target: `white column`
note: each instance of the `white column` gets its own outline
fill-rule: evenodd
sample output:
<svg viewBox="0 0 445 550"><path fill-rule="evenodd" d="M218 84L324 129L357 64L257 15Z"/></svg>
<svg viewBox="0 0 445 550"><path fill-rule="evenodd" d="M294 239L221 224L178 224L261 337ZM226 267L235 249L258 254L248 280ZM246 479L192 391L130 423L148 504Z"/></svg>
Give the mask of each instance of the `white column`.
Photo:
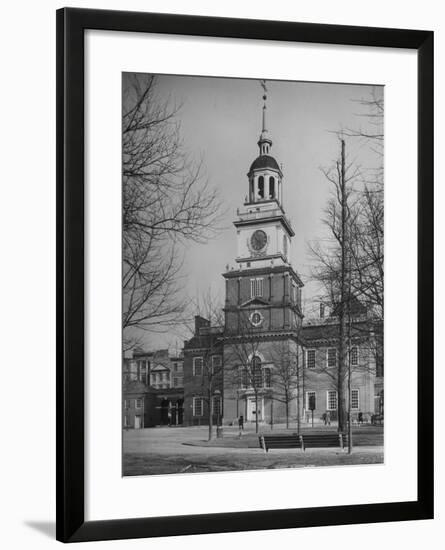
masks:
<svg viewBox="0 0 445 550"><path fill-rule="evenodd" d="M264 199L269 199L269 176L264 176L265 180L264 185Z"/></svg>

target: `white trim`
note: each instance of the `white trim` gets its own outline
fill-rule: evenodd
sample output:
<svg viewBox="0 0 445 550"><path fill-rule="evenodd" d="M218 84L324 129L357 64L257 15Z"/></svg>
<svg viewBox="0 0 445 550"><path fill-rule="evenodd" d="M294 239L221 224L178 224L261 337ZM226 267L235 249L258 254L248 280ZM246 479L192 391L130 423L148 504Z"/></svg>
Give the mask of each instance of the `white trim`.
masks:
<svg viewBox="0 0 445 550"><path fill-rule="evenodd" d="M306 368L310 369L311 370L315 370L316 368L316 348L305 349L306 353ZM311 352L313 351L314 353L314 365L313 367L309 367L308 355L310 351Z"/></svg>
<svg viewBox="0 0 445 550"><path fill-rule="evenodd" d="M256 278L251 278L250 281L250 289L251 299L257 297L263 297L264 291L264 277L258 277Z"/></svg>
<svg viewBox="0 0 445 550"><path fill-rule="evenodd" d="M326 349L326 368L336 368L338 363L338 357L337 348L333 347L330 347ZM331 350L335 350L335 365L333 366L329 366L329 351Z"/></svg>
<svg viewBox="0 0 445 550"><path fill-rule="evenodd" d="M193 404L193 416L196 417L203 417L204 415L204 400L202 396L194 396L192 406ZM196 401L199 400L201 401L201 414L196 414Z"/></svg>
<svg viewBox="0 0 445 550"><path fill-rule="evenodd" d="M351 361L351 366L358 366L360 363L360 349L358 345L354 345L350 347ZM352 360L352 350L355 349L357 350L357 356L356 363L353 363Z"/></svg>
<svg viewBox="0 0 445 550"><path fill-rule="evenodd" d="M250 363L252 360L254 356L258 356L261 360L261 364L266 363L265 359L263 354L258 351L256 351L252 353L248 356L248 362Z"/></svg>
<svg viewBox="0 0 445 550"><path fill-rule="evenodd" d="M360 392L359 388L352 388L351 391L351 410L357 411L360 410ZM357 392L357 407L352 408L352 401L353 403L352 394L353 392Z"/></svg>
<svg viewBox="0 0 445 550"><path fill-rule="evenodd" d="M326 390L326 410L329 411L334 411L338 409L338 395L337 390ZM329 407L329 394L331 393L335 393L336 405L336 407L334 408Z"/></svg>
<svg viewBox="0 0 445 550"><path fill-rule="evenodd" d="M260 311L256 310L252 312L249 317L250 323L255 327L260 327L264 320L264 317ZM260 319L258 322L254 322L253 320L253 316L255 315L259 315Z"/></svg>

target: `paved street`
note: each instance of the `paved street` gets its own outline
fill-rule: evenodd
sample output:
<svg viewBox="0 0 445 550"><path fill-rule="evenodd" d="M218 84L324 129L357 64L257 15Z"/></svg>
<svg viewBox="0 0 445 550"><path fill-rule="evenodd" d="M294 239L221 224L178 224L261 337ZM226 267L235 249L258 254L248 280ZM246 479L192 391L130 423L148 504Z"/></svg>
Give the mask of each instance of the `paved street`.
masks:
<svg viewBox="0 0 445 550"><path fill-rule="evenodd" d="M320 467L333 465L383 463L383 431L382 427L366 426L357 429L353 439L358 443L351 455L339 449L309 449L304 452L300 450L271 450L268 454L258 447L258 437L254 432L254 426L247 426L242 438L238 439L238 429L224 427L224 438L207 443L207 435L208 427L191 427L153 428L124 431L124 475L137 475L257 469L300 467ZM285 433L284 426L275 426L274 433ZM335 426L329 428L319 427L324 431L335 431ZM304 432L310 428L303 428Z"/></svg>

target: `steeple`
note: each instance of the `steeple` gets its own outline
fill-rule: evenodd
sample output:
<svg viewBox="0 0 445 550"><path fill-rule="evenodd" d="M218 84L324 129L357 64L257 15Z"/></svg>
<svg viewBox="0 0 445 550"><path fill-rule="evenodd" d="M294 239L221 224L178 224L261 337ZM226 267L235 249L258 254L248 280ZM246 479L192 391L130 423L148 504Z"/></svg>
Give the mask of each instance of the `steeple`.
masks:
<svg viewBox="0 0 445 550"><path fill-rule="evenodd" d="M262 114L262 122L261 133L258 141L259 155L252 163L248 172L249 186L248 198L245 204L260 203L273 201L281 207L282 199L282 172L276 160L270 154L272 143L267 126L267 88L264 80L260 81L264 92L262 97L263 101Z"/></svg>
<svg viewBox="0 0 445 550"><path fill-rule="evenodd" d="M269 136L266 123L267 107L266 103L267 99L267 90L266 85L264 80L261 80L261 85L264 91L263 100L264 101L262 111L262 131L258 143L260 156L264 155L268 155L272 146L272 141Z"/></svg>

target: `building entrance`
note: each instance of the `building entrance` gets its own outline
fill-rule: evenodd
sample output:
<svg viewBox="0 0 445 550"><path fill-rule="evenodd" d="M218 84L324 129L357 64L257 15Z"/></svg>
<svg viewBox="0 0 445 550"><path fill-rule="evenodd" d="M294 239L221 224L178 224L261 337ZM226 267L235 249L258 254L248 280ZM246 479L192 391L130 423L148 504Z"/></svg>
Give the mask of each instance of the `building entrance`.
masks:
<svg viewBox="0 0 445 550"><path fill-rule="evenodd" d="M247 397L247 408L246 415L247 421L255 422L257 417L259 422L263 421L263 417L264 403L262 397L258 397L257 405L256 407L255 397L254 396L250 397Z"/></svg>

